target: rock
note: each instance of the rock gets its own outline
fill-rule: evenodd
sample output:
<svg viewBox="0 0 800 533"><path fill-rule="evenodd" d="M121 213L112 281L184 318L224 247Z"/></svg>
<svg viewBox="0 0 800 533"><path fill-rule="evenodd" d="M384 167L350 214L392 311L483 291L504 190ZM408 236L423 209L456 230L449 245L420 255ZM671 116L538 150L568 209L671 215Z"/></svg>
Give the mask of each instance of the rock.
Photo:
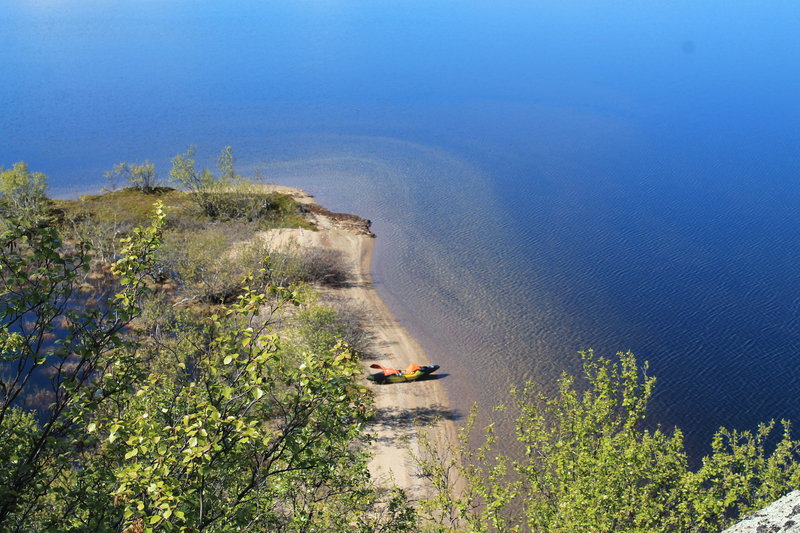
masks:
<svg viewBox="0 0 800 533"><path fill-rule="evenodd" d="M735 525L727 529L722 533L800 533L800 491L793 491L767 507L750 515Z"/></svg>

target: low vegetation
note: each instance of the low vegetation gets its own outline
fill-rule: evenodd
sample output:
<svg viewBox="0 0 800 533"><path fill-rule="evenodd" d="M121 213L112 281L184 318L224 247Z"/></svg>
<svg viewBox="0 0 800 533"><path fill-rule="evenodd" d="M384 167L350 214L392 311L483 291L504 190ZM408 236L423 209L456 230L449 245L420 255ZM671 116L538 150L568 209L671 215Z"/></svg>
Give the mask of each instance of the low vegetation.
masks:
<svg viewBox="0 0 800 533"><path fill-rule="evenodd" d="M266 193L235 173L232 151L224 149L216 172L195 170L193 149L174 159L172 177L182 189L166 187L149 164L118 164L110 175L129 182L126 188L70 201L47 199L45 178L19 163L0 173L0 318L0 531L183 531L542 531L715 531L800 485L799 444L786 421L782 437L769 440L774 424L763 425L755 433L720 430L700 469L690 469L680 431L644 430L646 410L655 382L629 353L610 360L585 352L583 384L565 374L554 396L541 395L532 383L513 394L519 455L501 453L494 424L478 436L474 411L458 443L441 443L423 436L416 464L436 490L423 501L409 502L400 490L375 485L368 476L370 396L362 384L358 352L368 344L358 311L323 303L313 286L346 284L348 278L339 258L326 252L306 253L253 238L260 230L282 226L310 228L299 205L289 197Z"/></svg>

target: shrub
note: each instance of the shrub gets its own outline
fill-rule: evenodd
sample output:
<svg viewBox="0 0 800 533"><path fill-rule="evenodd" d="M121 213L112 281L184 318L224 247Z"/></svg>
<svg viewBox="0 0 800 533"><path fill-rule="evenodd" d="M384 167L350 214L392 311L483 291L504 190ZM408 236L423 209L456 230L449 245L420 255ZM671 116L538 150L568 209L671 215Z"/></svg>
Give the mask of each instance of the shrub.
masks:
<svg viewBox="0 0 800 533"><path fill-rule="evenodd" d="M646 376L647 364L639 367L632 353L619 353L616 360L597 358L591 350L582 354L586 387L576 388L574 377L564 374L559 381L558 393L552 396L542 393L543 387L529 382L521 392L514 393L517 412L516 436L523 452L519 458L496 452L497 437L493 423L486 428L483 446L475 450L469 445L477 414L474 410L458 444L446 456L428 441L422 445L425 454L416 458L423 474L432 479L439 492L422 504L436 531L465 527L470 530L573 532L578 531L614 532L619 531L718 531L745 514L762 507L800 485L800 441L792 439L786 423L783 438L771 453L765 446L772 424L762 426L757 433L720 431L715 438L711 455L703 459L703 466L696 472L690 471L680 432L649 431L641 427L656 379ZM454 491L454 471L464 480L464 491Z"/></svg>
<svg viewBox="0 0 800 533"><path fill-rule="evenodd" d="M104 175L112 184L112 189L116 187L116 181L119 180L129 183L132 187L145 193L153 192L157 188L158 179L154 164L147 161L143 164L139 164L122 162L114 166L112 170L106 172Z"/></svg>
<svg viewBox="0 0 800 533"><path fill-rule="evenodd" d="M183 290L189 298L208 303L220 303L229 301L239 294L241 278L258 270L268 252L265 244L260 241L247 241L245 236L238 233L247 233L247 227L240 227L238 232L228 225L213 225L196 231L168 233L164 240L166 244L159 256L159 264L163 271L170 274L181 285Z"/></svg>
<svg viewBox="0 0 800 533"><path fill-rule="evenodd" d="M10 169L6 170L0 167L0 193L2 193L2 201L0 205L7 216L15 217L28 216L38 217L43 213L47 198L45 194L47 187L47 176L40 172L30 172L25 162L18 162Z"/></svg>

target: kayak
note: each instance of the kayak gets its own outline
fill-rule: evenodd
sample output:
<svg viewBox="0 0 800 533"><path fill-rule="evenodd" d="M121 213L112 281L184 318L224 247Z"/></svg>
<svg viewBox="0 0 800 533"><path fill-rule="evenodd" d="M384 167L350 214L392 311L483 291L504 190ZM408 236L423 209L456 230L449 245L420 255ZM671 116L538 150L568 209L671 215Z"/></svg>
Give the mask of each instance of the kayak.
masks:
<svg viewBox="0 0 800 533"><path fill-rule="evenodd" d="M378 365L370 365L374 368L382 368L383 371L369 375L367 379L378 384L406 382L414 381L427 376L439 369L440 365L429 365L425 366L413 365L408 369L404 370L396 370Z"/></svg>

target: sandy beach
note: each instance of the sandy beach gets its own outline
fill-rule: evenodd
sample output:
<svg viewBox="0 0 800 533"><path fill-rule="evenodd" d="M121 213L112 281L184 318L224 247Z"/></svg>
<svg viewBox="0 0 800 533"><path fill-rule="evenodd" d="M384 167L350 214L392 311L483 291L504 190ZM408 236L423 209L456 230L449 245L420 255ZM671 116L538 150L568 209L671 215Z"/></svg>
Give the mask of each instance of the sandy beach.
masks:
<svg viewBox="0 0 800 533"><path fill-rule="evenodd" d="M342 287L323 290L365 314L370 341L363 360L365 375L370 372L368 365L374 362L397 368L404 368L413 362L422 365L431 363L420 345L396 319L379 296L372 283L370 269L375 237L369 230L369 222L356 216L332 213L317 205L311 196L299 189L281 186L269 186L271 190L292 196L306 207L318 230L284 229L270 231L263 236L278 245L292 242L299 247L320 247L338 252L348 270L348 282ZM439 380L433 379L418 382L378 385L364 380L374 395L376 414L369 430L377 436L373 447L374 457L370 467L373 478L381 482L393 483L405 490L409 497L413 500L425 495L428 490L424 479L418 476L408 450L417 451L417 434L420 428L432 430L435 438L455 441L457 430L445 392Z"/></svg>

